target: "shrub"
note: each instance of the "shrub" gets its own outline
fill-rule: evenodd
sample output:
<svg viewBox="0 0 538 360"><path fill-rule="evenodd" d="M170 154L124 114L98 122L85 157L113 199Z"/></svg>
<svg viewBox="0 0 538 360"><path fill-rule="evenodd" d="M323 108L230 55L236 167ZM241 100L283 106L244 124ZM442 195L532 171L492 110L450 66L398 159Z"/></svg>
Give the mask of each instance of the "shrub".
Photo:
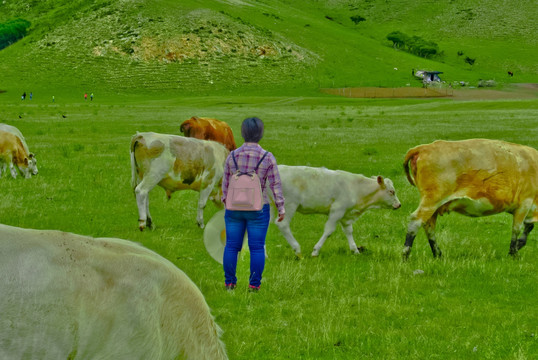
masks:
<svg viewBox="0 0 538 360"><path fill-rule="evenodd" d="M27 35L27 30L31 24L29 21L23 19L17 18L19 19L10 20L6 22L0 24L0 50L12 44Z"/></svg>
<svg viewBox="0 0 538 360"><path fill-rule="evenodd" d="M350 18L353 22L355 25L361 22L366 20L365 18L359 15L353 15L355 16L351 16Z"/></svg>
<svg viewBox="0 0 538 360"><path fill-rule="evenodd" d="M407 43L409 39L408 36L403 33L399 31L396 31L389 33L386 38L391 41L393 42L393 46L394 48L398 48L402 47Z"/></svg>
<svg viewBox="0 0 538 360"><path fill-rule="evenodd" d="M473 59L467 56L465 59L465 62L472 66L475 62L476 59Z"/></svg>

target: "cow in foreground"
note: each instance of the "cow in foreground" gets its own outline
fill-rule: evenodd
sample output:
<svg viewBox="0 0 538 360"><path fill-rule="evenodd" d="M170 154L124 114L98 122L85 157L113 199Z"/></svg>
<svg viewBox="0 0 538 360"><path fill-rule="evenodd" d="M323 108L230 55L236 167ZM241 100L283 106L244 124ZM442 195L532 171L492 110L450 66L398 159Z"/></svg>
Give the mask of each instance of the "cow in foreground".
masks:
<svg viewBox="0 0 538 360"><path fill-rule="evenodd" d="M204 227L203 211L209 198L213 200L217 206L222 207L221 198L221 184L223 173L224 163L229 153L227 149L220 143L173 135L145 132L134 135L131 140L131 152L132 186L135 193L139 214L139 227L141 231L147 226L151 228L153 223L149 210L149 193L157 184L165 189L168 199L173 192L181 190L194 190L199 192L197 220L200 227Z"/></svg>
<svg viewBox="0 0 538 360"><path fill-rule="evenodd" d="M180 127L180 131L187 137L191 137L203 140L209 140L216 141L222 144L230 151L236 150L236 145L232 130L227 123L213 118L197 117L191 117L191 118L183 122Z"/></svg>
<svg viewBox="0 0 538 360"><path fill-rule="evenodd" d="M17 178L17 168L24 178L29 178L33 175L36 175L38 172L35 155L29 152L28 147L24 138L18 129L12 126L5 124L0 124L0 159L1 165L0 176L6 171L8 166L12 177Z"/></svg>
<svg viewBox="0 0 538 360"><path fill-rule="evenodd" d="M0 359L193 359L227 359L224 346L219 338L221 331L213 318L202 294L193 282L179 269L163 257L135 243L115 238L97 238L50 230L32 230L0 225L0 335Z"/></svg>
<svg viewBox="0 0 538 360"><path fill-rule="evenodd" d="M527 238L538 218L538 151L530 147L496 140L480 139L458 141L436 141L432 143L415 147L408 151L404 160L404 169L410 184L416 186L420 194L420 202L418 208L412 213L407 232L403 255L404 260L408 258L414 240L420 227L424 227L434 258L442 255L435 239L435 229L437 217L451 211L474 217L490 215L506 212L513 215L512 235L509 254L514 255L526 244Z"/></svg>
<svg viewBox="0 0 538 360"><path fill-rule="evenodd" d="M295 212L306 214L328 214L328 220L325 224L324 233L313 249L312 256L318 256L321 248L327 239L336 230L336 224L340 223L348 241L350 250L357 255L359 251L353 237L353 223L367 210L377 208L399 209L401 205L391 180L380 176L369 178L361 175L339 170L332 170L302 166L294 166L278 165L285 203L286 216L283 221L275 223L300 259L301 255L301 247L292 234L290 228L290 222Z"/></svg>

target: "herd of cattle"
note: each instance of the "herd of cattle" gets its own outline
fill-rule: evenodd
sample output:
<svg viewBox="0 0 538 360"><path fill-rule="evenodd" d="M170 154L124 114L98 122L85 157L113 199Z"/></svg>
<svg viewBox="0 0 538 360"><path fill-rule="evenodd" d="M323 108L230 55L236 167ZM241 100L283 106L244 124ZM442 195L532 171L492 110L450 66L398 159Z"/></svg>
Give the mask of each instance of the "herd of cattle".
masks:
<svg viewBox="0 0 538 360"><path fill-rule="evenodd" d="M170 358L203 359L226 359L227 355L220 339L220 332L201 293L184 273L158 254L125 240L104 238L96 239L52 230L30 230L0 225L0 294L0 358L101 358L166 359ZM475 217L507 212L513 215L510 254L514 255L525 245L529 234L538 220L538 151L530 147L496 140L472 139L460 141L437 141L410 149L404 158L404 170L410 184L416 186L420 194L420 206L411 214L403 252L404 261L408 257L418 230L424 228L434 256L442 256L434 236L437 217L451 211ZM182 136L146 132L133 135L130 146L133 189L138 207L140 231L155 226L149 211L149 192L157 185L164 188L168 197L175 191L190 189L199 192L197 220L200 227L204 227L203 210L209 198L221 207L221 184L225 159L236 146L231 128L224 122L213 119L193 117L181 125ZM297 256L301 257L301 247L290 231L290 221L295 213L329 215L322 235L311 254L316 257L324 243L340 223L353 253L360 253L353 239L353 223L366 211L373 208L399 209L401 205L391 180L380 176L368 177L339 170L301 166L279 165L286 210L286 218L277 225ZM29 152L24 136L14 127L0 123L0 158L2 173L9 166L12 177L17 177L17 168L25 178L38 173L35 156Z"/></svg>

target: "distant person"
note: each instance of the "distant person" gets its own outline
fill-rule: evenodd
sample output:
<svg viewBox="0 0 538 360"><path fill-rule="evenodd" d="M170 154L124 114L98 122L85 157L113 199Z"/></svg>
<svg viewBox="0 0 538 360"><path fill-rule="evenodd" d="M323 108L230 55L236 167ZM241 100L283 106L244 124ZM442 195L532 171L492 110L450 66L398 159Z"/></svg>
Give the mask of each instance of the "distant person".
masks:
<svg viewBox="0 0 538 360"><path fill-rule="evenodd" d="M414 76L415 72L414 67L412 70L412 76Z"/></svg>
<svg viewBox="0 0 538 360"><path fill-rule="evenodd" d="M26 96L26 92L23 92L22 97L21 95L21 100L25 100Z"/></svg>
<svg viewBox="0 0 538 360"><path fill-rule="evenodd" d="M86 92L84 95L84 99L87 100L88 95Z"/></svg>
<svg viewBox="0 0 538 360"><path fill-rule="evenodd" d="M265 263L265 242L270 219L270 213L268 189L272 191L278 212L278 221L282 221L285 215L284 202L280 177L275 157L271 153L264 150L258 143L262 138L264 130L264 124L259 118L253 117L244 120L241 127L241 134L245 141L243 145L229 154L224 165L224 173L222 183L222 201L225 205L230 178L238 172L247 173L256 171L261 183L263 206L262 210L258 211L226 210L225 215L226 241L223 258L223 265L225 276L225 285L227 290L234 290L237 282L236 271L238 253L242 248L245 231L248 235L248 244L250 252L250 268L249 291L254 293L259 290Z"/></svg>
<svg viewBox="0 0 538 360"><path fill-rule="evenodd" d="M52 99L53 104L55 101L55 97L53 94Z"/></svg>
<svg viewBox="0 0 538 360"><path fill-rule="evenodd" d="M30 100L32 100L33 96L33 94L34 93L30 92L29 97Z"/></svg>
<svg viewBox="0 0 538 360"><path fill-rule="evenodd" d="M94 93L93 95L93 91L90 95L91 102L92 100L93 102Z"/></svg>

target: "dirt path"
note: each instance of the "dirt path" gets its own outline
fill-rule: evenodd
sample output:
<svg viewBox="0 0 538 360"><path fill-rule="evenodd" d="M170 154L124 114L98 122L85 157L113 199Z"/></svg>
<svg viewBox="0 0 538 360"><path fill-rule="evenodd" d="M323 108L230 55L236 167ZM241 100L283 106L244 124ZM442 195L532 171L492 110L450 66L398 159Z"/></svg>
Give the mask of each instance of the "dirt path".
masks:
<svg viewBox="0 0 538 360"><path fill-rule="evenodd" d="M463 88L457 89L413 88L409 87L403 88L377 88L373 87L329 89L321 89L322 92L341 96L359 98L431 98L435 97L450 98L461 100L487 100L510 99L533 99L538 98L538 84L532 83L522 83L518 84L510 84L501 89L481 88Z"/></svg>

